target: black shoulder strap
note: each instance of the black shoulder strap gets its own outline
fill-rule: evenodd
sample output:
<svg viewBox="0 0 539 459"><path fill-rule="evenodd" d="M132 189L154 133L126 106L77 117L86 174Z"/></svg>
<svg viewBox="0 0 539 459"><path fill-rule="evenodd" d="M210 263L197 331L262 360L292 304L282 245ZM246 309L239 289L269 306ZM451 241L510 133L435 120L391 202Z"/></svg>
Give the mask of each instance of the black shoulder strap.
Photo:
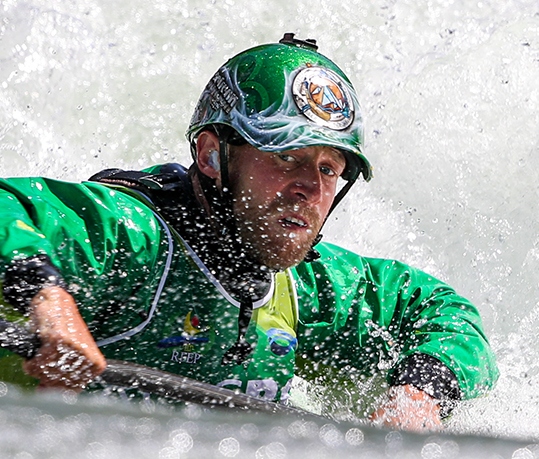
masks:
<svg viewBox="0 0 539 459"><path fill-rule="evenodd" d="M160 166L160 173L150 173L142 171L127 171L120 169L106 169L95 174L88 179L90 181L123 186L151 194L151 190L160 191L167 191L184 186L187 175L187 170L179 164L175 163L171 163Z"/></svg>
<svg viewBox="0 0 539 459"><path fill-rule="evenodd" d="M89 180L105 184L121 186L137 191L148 197L164 220L183 236L185 228L193 218L194 213L198 208L187 169L178 163L168 163L159 167L157 173L152 173L141 171L127 171L119 169L106 169L92 176Z"/></svg>

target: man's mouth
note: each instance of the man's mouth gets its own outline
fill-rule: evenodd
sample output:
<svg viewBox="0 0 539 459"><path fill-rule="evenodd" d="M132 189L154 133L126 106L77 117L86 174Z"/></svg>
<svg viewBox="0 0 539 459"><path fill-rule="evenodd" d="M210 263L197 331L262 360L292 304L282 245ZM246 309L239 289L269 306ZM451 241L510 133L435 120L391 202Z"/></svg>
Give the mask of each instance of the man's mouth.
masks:
<svg viewBox="0 0 539 459"><path fill-rule="evenodd" d="M299 218L295 217L283 217L280 221L281 221L281 223L288 227L299 228L305 228L309 225L303 220Z"/></svg>

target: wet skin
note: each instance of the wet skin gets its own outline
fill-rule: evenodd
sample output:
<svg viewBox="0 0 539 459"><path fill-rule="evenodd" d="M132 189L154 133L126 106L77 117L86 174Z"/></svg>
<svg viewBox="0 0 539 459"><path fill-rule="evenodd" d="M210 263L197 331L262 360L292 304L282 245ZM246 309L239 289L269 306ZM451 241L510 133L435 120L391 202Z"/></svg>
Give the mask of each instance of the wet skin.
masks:
<svg viewBox="0 0 539 459"><path fill-rule="evenodd" d="M334 148L317 146L277 153L263 152L249 145L233 148L230 154L229 174L234 198L234 211L243 241L260 261L273 269L283 269L296 265L305 257L323 224L335 197L338 179L346 165L344 156Z"/></svg>

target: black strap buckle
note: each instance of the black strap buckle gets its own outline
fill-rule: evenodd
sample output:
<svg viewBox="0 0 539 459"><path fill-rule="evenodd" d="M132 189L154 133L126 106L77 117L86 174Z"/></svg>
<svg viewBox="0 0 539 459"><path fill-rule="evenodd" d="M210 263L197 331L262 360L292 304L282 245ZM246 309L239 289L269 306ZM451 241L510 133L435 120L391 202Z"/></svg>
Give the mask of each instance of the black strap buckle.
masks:
<svg viewBox="0 0 539 459"><path fill-rule="evenodd" d="M278 42L284 44L291 44L296 45L317 51L318 47L315 39L309 39L303 40L294 38L295 34L293 33L285 33L283 38Z"/></svg>

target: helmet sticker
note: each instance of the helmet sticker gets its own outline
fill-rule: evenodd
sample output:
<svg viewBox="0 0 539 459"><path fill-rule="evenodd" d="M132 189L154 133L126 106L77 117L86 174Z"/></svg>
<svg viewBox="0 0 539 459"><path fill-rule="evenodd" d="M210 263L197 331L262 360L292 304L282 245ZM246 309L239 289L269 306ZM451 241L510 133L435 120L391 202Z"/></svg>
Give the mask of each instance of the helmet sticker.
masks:
<svg viewBox="0 0 539 459"><path fill-rule="evenodd" d="M310 66L297 73L292 84L292 92L296 103L302 114L315 123L334 130L342 130L351 125L354 119L354 108L351 96L347 87L336 73L326 68Z"/></svg>
<svg viewBox="0 0 539 459"><path fill-rule="evenodd" d="M222 67L212 78L208 84L206 89L209 93L209 102L213 110L223 109L228 114L234 107L238 101L239 97L232 89L224 69Z"/></svg>

